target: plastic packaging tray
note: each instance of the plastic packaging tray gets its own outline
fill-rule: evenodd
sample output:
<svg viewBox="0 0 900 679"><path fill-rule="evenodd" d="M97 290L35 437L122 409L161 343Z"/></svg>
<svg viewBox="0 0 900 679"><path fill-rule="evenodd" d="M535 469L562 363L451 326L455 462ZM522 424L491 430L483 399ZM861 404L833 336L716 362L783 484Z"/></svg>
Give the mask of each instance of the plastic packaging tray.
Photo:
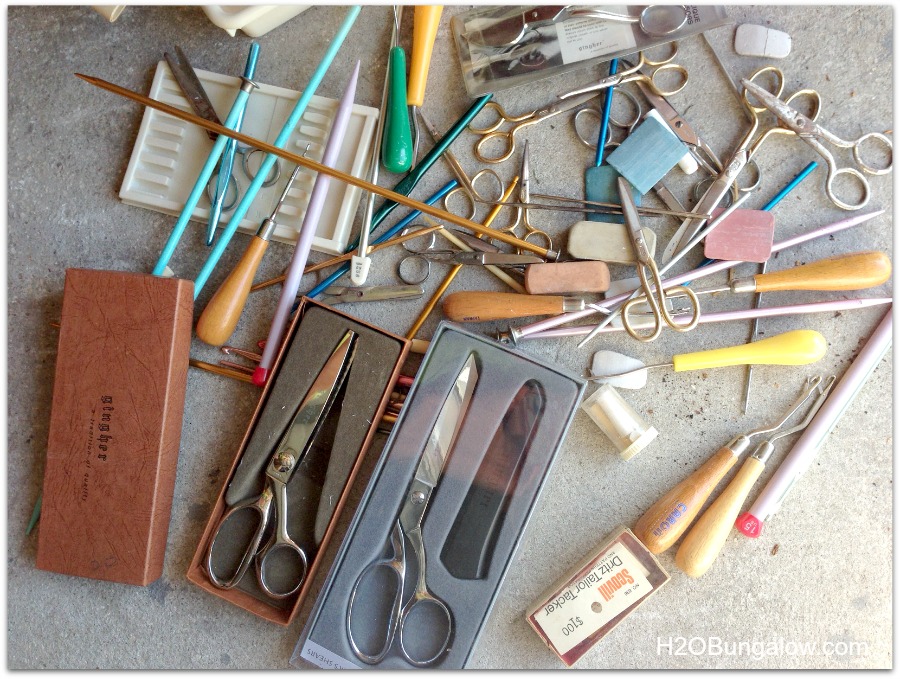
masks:
<svg viewBox="0 0 900 679"><path fill-rule="evenodd" d="M179 215L214 144L202 128L149 108L145 112L119 195L122 202L175 216ZM362 190L334 180L330 186L312 246L313 250L330 254L341 254L346 250ZM261 140L274 141L300 97L301 92L259 83L261 87L250 94L241 132ZM307 157L320 162L338 104L335 100L314 95L284 149L302 155L310 143ZM371 107L354 105L336 168L361 179L366 171L378 110ZM273 239L292 245L296 243L315 177L315 172L302 170L280 211ZM262 221L268 216L280 196L293 168L284 166L278 180L272 186L261 188L239 226L240 231L254 235ZM227 116L241 82L239 78L201 70L195 70L220 120ZM160 61L150 91L150 97L187 111L191 109L166 63ZM205 226L209 213L209 198L203 196L190 217ZM233 172L242 192L250 184L237 155ZM265 155L258 151L250 160L251 167L257 168ZM224 211L219 226L227 223L233 210ZM226 201L231 201L231 189Z"/></svg>

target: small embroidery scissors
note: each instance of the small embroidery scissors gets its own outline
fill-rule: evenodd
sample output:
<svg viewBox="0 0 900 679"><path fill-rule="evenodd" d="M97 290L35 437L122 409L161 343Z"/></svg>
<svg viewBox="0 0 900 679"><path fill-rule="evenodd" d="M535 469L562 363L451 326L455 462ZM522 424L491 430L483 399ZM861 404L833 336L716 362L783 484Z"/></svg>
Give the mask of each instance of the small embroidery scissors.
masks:
<svg viewBox="0 0 900 679"><path fill-rule="evenodd" d="M523 205L531 204L530 183L530 173L528 141L524 145L521 169L520 171L521 183L519 191L519 198L524 207L518 207L519 215L516 226L521 223L525 231L522 240L528 242L530 238L535 238L543 242L543 246L550 250L554 250L552 239L548 233L533 226L530 221L530 209Z"/></svg>
<svg viewBox="0 0 900 679"><path fill-rule="evenodd" d="M345 621L349 642L356 657L368 664L377 664L388 654L396 637L399 641L399 650L405 660L417 667L426 667L435 663L448 649L453 633L453 617L446 603L431 593L427 586L427 565L422 526L431 496L439 483L469 406L479 373L475 356L469 355L442 406L428 438L413 477L404 495L404 500L389 537L391 557L378 557L363 568L351 591ZM389 590L393 595L387 615L387 625L381 641L370 645L371 639L362 639L365 628L354 627L354 620L372 618L373 606L353 607L361 590L373 589L371 582L384 586L376 573L386 573L393 580L395 588ZM412 613L418 609L420 614L413 616L413 637L421 637L422 621L428 629L435 623L443 622L444 628L438 627L438 634L425 641L428 648L419 648L418 639L407 639L407 624ZM403 602L409 558L405 543L408 539L415 557L417 575L415 591Z"/></svg>
<svg viewBox="0 0 900 679"><path fill-rule="evenodd" d="M284 599L296 593L306 578L308 563L307 554L288 534L287 511L288 505L287 486L294 473L303 462L322 424L349 372L355 354L357 334L349 330L339 342L300 404L274 451L265 472L265 487L261 495L235 504L225 512L210 541L206 561L206 569L212 583L222 589L232 589L240 582L252 562L255 562L258 584L267 595L276 599ZM257 514L257 525L234 572L228 576L217 571L214 555L217 540L227 525L242 527L246 525L234 517ZM265 546L260 549L264 537L269 531L274 502L274 530ZM276 566L266 569L270 560Z"/></svg>
<svg viewBox="0 0 900 679"><path fill-rule="evenodd" d="M620 143L612 140L612 126L625 131L626 136L631 134L640 122L643 114L642 108L636 97L630 92L622 87L611 90L613 96L620 95L629 100L634 111L633 115L629 120L619 121L610 114L605 143L605 149L613 149ZM596 134L589 138L584 136L578 123L581 118L596 119L599 124L602 114L598 109L591 107L584 107L576 112L572 119L576 136L582 144L592 149L597 149Z"/></svg>
<svg viewBox="0 0 900 679"><path fill-rule="evenodd" d="M746 92L750 92L761 101L766 109L774 115L782 126L796 135L815 150L826 162L828 169L825 190L826 194L833 204L845 210L854 210L862 208L868 201L870 194L869 184L864 175L854 168L848 167L838 168L833 155L824 145L823 141L838 147L851 149L856 164L868 174L879 175L890 173L892 169L892 142L886 135L876 132L867 133L853 141L847 141L833 134L815 122L817 116L810 118L797 111L789 106L790 99L786 102L754 83L751 78L742 80ZM868 139L873 139L885 144L891 155L891 161L886 168L878 168L868 164L861 158L860 146ZM833 182L839 175L850 175L857 179L863 190L863 196L858 203L848 203L838 198L833 191Z"/></svg>
<svg viewBox="0 0 900 679"><path fill-rule="evenodd" d="M686 332L696 327L700 318L699 300L693 290L684 286L664 289L657 266L650 253L641 231L641 225L629 182L620 176L618 183L624 218L634 250L637 270L644 293L644 297L636 297L627 301L622 308L622 325L626 332L638 341L647 342L655 340L660 334L664 324L679 332ZM642 335L631 325L629 311L636 305L644 302L648 304L654 319L653 330L648 334ZM686 296L693 311L689 324L678 324L668 310L667 297Z"/></svg>
<svg viewBox="0 0 900 679"><path fill-rule="evenodd" d="M494 110L499 117L494 123L483 128L476 128L470 123L469 130L481 137L475 145L474 152L477 159L486 163L500 163L511 157L516 149L515 135L520 130L548 119L579 106L600 94L592 91L572 98L564 102L555 102L548 106L519 116L511 116L503 109L501 105L493 101L489 101L485 106ZM503 140L498 155L486 155L484 146L493 140ZM513 126L504 132L499 128L508 122Z"/></svg>
<svg viewBox="0 0 900 679"><path fill-rule="evenodd" d="M688 79L688 70L681 65L672 63L678 52L678 45L673 43L671 53L667 58L655 61L647 58L643 52L639 52L637 63L618 73L604 78L594 84L559 95L559 99L564 100L591 92L597 92L610 87L616 87L629 82L643 83L652 93L662 97L667 97L678 93L686 86ZM680 76L678 84L672 89L665 89L657 81L657 76L665 73L676 73ZM649 76L641 72L643 66L656 67Z"/></svg>

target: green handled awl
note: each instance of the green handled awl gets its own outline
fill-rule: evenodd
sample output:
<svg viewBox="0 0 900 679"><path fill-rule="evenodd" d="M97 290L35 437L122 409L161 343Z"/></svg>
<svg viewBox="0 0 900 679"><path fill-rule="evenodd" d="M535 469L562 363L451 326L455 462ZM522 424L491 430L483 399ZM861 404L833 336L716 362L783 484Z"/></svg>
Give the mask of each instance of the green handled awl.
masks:
<svg viewBox="0 0 900 679"><path fill-rule="evenodd" d="M399 32L402 9L394 5L394 22L388 68L389 78L388 95L381 149L383 166L389 171L396 174L408 172L412 164L412 139L410 127L409 112L406 103L406 55L399 43Z"/></svg>

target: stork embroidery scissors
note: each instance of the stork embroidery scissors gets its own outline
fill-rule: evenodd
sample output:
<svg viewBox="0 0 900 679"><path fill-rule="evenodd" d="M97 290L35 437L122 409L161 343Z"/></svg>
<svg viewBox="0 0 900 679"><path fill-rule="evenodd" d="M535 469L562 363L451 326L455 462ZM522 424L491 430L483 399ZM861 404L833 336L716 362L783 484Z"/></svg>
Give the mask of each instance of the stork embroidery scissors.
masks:
<svg viewBox="0 0 900 679"><path fill-rule="evenodd" d="M854 168L849 167L837 168L833 154L824 146L823 141L838 147L851 149L856 164L868 174L881 175L890 173L892 169L892 142L886 135L876 132L867 133L853 141L847 141L835 135L816 123L816 117L810 118L789 106L790 99L786 102L779 99L778 95L772 95L751 80L742 80L745 90L750 92L762 102L764 107L776 117L782 125L814 149L825 161L828 167L825 192L833 204L845 210L856 210L862 208L868 201L870 194L869 184L864 175ZM867 139L873 139L883 143L891 153L891 162L884 168L878 168L868 164L861 158L860 147ZM833 190L833 182L839 175L850 175L857 179L863 190L863 198L857 203L847 203L837 197Z"/></svg>
<svg viewBox="0 0 900 679"><path fill-rule="evenodd" d="M660 334L664 324L679 332L686 332L696 327L700 318L699 300L693 290L684 286L664 289L658 269L655 262L650 254L641 231L641 225L632 194L631 185L621 176L618 180L618 188L622 204L625 223L628 229L635 254L637 269L644 295L627 301L622 308L622 325L626 332L639 341L647 342L655 340ZM630 321L629 312L635 304L646 301L649 306L654 319L654 325L651 333L642 335L635 330ZM686 324L680 324L671 316L667 307L667 298L682 295L686 296L692 309L691 320ZM650 274L648 278L647 269Z"/></svg>
<svg viewBox="0 0 900 679"><path fill-rule="evenodd" d="M515 135L520 130L548 119L579 106L600 94L593 91L572 98L564 102L555 102L543 108L518 116L510 116L501 105L493 101L489 101L484 107L493 109L499 118L493 123L483 128L478 128L469 123L469 130L482 138L475 143L474 154L479 161L487 163L500 163L511 157L516 149ZM485 144L498 145L491 140L502 140L498 155L486 155ZM513 125L505 131L499 129L506 123Z"/></svg>
<svg viewBox="0 0 900 679"><path fill-rule="evenodd" d="M404 496L404 501L389 537L391 556L373 560L362 570L351 591L345 620L348 639L355 656L367 664L378 664L390 651L396 637L399 641L399 651L405 660L417 667L426 667L435 663L448 649L453 633L453 617L446 603L429 592L427 585L427 565L422 526L431 496L442 478L443 471L468 409L479 375L475 355L470 355L457 377L440 410L433 428L429 435L413 478ZM372 606L354 607L361 589L365 590L378 571L384 571L392 578L396 586L389 610L386 629L382 640L374 642L372 649L361 637L364 630L354 626L354 620L371 616ZM445 621L446 629L429 641L430 649L411 648L410 640L405 637L406 623L417 608L421 611L431 609L426 621ZM417 579L415 591L404 603L404 587L406 583L408 558L406 539L410 544L417 563Z"/></svg>
<svg viewBox="0 0 900 679"><path fill-rule="evenodd" d="M688 70L680 64L671 63L679 51L677 45L673 43L671 54L664 59L655 61L647 58L643 52L639 52L638 62L625 70L604 78L591 85L562 94L557 96L560 100L564 100L591 92L598 92L611 87L616 87L629 82L643 83L649 91L661 97L667 97L678 93L686 86L688 79ZM657 76L666 73L676 73L680 76L678 84L672 89L664 89L662 85L657 82ZM650 75L643 74L640 70L645 66L656 67Z"/></svg>
<svg viewBox="0 0 900 679"><path fill-rule="evenodd" d="M222 589L232 589L240 582L252 562L255 562L258 584L267 595L276 599L284 599L297 592L305 579L308 566L307 553L288 535L287 508L287 485L309 451L314 440L349 372L356 350L356 333L348 331L339 342L300 404L274 451L265 470L265 487L261 495L233 505L222 517L211 539L207 553L206 568L212 584ZM226 525L242 526L240 522L233 523L235 516L258 514L258 524L234 572L228 575L217 571L214 552L217 540ZM274 502L275 526L265 546L259 549L264 537L269 531ZM278 566L266 569L269 561ZM276 552L281 552L280 556L270 559ZM293 563L288 560L285 552L289 553ZM234 477L241 472L239 467Z"/></svg>

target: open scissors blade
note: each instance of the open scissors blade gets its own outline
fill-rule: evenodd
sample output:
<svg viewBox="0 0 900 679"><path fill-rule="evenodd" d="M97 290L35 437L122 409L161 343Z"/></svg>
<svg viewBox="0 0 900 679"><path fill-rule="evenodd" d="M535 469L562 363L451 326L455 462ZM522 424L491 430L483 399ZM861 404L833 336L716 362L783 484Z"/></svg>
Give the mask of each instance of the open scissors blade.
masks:
<svg viewBox="0 0 900 679"><path fill-rule="evenodd" d="M331 286L325 289L319 301L330 305L342 303L357 302L368 302L421 297L424 293L424 288L420 285L411 284L409 285L385 285L360 287L344 286Z"/></svg>
<svg viewBox="0 0 900 679"><path fill-rule="evenodd" d="M453 259L457 264L470 265L520 266L530 264L543 263L546 261L534 255L522 255L497 252L460 252L454 254Z"/></svg>
<svg viewBox="0 0 900 679"><path fill-rule="evenodd" d="M176 81L196 113L201 117L217 124L221 124L199 78L181 48L177 46L175 48L177 59L168 52L164 53L164 57L171 70ZM213 142L218 135L214 132L208 130L207 134Z"/></svg>
<svg viewBox="0 0 900 679"><path fill-rule="evenodd" d="M422 519L431 493L437 484L468 409L479 373L474 355L470 355L457 377L443 404L428 438L426 445L415 473L413 484L400 515L400 521L406 533L418 526Z"/></svg>

